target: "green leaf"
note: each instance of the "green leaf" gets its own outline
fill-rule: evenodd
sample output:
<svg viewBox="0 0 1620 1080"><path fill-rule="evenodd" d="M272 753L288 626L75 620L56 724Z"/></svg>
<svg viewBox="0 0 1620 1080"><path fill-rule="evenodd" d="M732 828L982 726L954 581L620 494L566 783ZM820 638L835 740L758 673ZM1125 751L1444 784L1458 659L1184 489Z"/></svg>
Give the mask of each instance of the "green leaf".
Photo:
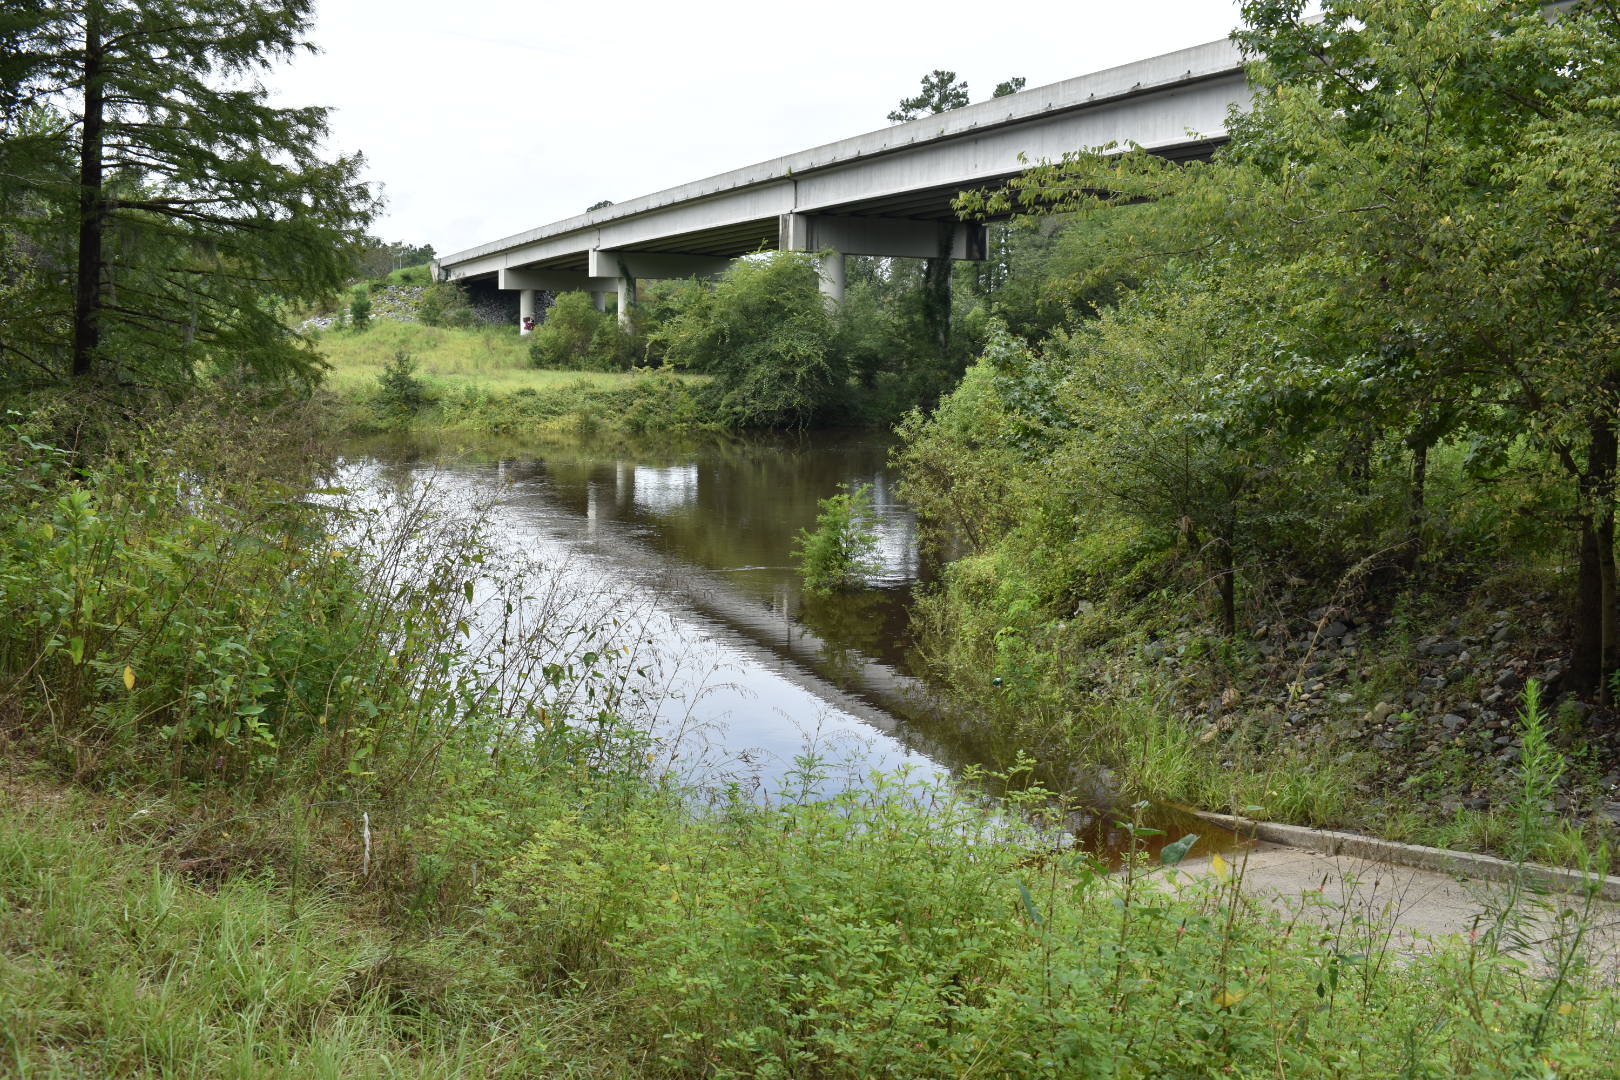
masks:
<svg viewBox="0 0 1620 1080"><path fill-rule="evenodd" d="M1037 926L1044 925L1045 920L1035 904L1031 891L1021 879L1017 883L1023 905L1028 916Z"/></svg>
<svg viewBox="0 0 1620 1080"><path fill-rule="evenodd" d="M1182 861L1199 838L1199 834L1189 833L1178 840L1165 846L1161 852L1161 863L1165 866L1176 866Z"/></svg>

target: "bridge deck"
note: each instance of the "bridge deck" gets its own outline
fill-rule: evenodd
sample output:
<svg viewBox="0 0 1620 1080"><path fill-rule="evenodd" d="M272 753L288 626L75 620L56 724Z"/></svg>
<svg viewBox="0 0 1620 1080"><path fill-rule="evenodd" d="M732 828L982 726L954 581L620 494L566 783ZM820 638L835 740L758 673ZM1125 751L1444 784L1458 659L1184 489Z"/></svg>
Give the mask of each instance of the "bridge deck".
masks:
<svg viewBox="0 0 1620 1080"><path fill-rule="evenodd" d="M1019 172L1024 163L1087 147L1129 142L1177 158L1205 156L1224 139L1228 111L1248 105L1250 93L1236 45L1223 40L1032 89L795 153L654 193L445 256L438 261L442 275L452 279L484 277L509 267L584 271L592 249L732 257L778 245L782 214L820 214L923 222L951 220L950 200L961 190L1000 183Z"/></svg>

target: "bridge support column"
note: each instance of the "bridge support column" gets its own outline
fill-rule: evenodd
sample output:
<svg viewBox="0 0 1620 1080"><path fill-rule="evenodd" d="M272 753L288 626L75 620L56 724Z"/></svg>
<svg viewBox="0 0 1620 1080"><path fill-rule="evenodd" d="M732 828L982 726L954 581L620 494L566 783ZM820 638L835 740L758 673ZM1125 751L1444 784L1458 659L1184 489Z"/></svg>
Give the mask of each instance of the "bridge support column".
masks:
<svg viewBox="0 0 1620 1080"><path fill-rule="evenodd" d="M520 335L526 336L532 332L532 323L535 312L535 290L531 288L519 289L519 317Z"/></svg>
<svg viewBox="0 0 1620 1080"><path fill-rule="evenodd" d="M618 278L617 301L617 313L618 321L621 327L628 328L630 321L630 311L636 301L636 279L627 275L622 275Z"/></svg>
<svg viewBox="0 0 1620 1080"><path fill-rule="evenodd" d="M711 277L722 273L730 262L725 258L672 253L646 252L624 249L592 249L587 256L587 273L596 278L615 280L618 297L618 317L621 325L629 325L631 308L636 304L636 281L642 278L656 279L694 276Z"/></svg>
<svg viewBox="0 0 1620 1080"><path fill-rule="evenodd" d="M606 311L606 293L601 291L595 291L591 293L594 307L599 311Z"/></svg>
<svg viewBox="0 0 1620 1080"><path fill-rule="evenodd" d="M836 307L843 302L846 290L846 256L840 251L825 251L817 257L817 268L820 279L820 287L822 295L830 307Z"/></svg>

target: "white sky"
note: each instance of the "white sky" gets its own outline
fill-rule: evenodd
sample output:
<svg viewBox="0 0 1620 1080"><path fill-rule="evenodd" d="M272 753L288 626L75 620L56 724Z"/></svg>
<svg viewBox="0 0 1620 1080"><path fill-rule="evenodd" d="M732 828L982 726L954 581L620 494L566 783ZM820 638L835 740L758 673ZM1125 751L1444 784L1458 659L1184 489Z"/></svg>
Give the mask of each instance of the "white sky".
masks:
<svg viewBox="0 0 1620 1080"><path fill-rule="evenodd" d="M1238 22L1237 0L1161 0L1136 4L1087 0L1035 5L956 0L901 4L879 0L813 0L796 4L705 0L684 3L481 0L321 0L312 39L324 52L270 73L280 104L333 106L331 150L366 154L369 178L386 186L387 207L371 231L385 239L431 244L444 254L577 214L599 199L625 199L885 126L887 114L936 66L955 70L978 102L1009 76L1023 75L1033 87L1224 37Z"/></svg>

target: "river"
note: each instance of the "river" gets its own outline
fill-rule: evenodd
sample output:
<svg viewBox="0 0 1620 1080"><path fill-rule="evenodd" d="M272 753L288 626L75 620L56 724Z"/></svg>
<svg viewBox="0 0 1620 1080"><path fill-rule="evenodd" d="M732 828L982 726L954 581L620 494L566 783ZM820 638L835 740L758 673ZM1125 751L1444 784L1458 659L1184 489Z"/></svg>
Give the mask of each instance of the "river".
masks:
<svg viewBox="0 0 1620 1080"><path fill-rule="evenodd" d="M909 626L912 595L938 573L919 548L916 517L898 496L898 477L888 463L890 441L873 435L814 433L680 445L418 436L357 442L346 448L344 466L352 483L378 473L405 474L465 498L483 497L489 526L509 545L539 563L569 597L569 606L599 623L629 628L623 639L639 641L648 723L681 778L704 785L734 784L765 801L803 788L808 763L820 786L834 788L868 783L872 774L901 772L924 784L974 768L1003 769L1013 753L988 725L954 710L926 684ZM820 501L843 484L870 484L876 518L879 570L859 592L820 597L804 592L791 554L798 531L814 524ZM1070 821L1096 847L1115 849L1124 841L1114 822L1124 811L1106 806ZM1159 810L1154 822L1175 837L1191 823Z"/></svg>

